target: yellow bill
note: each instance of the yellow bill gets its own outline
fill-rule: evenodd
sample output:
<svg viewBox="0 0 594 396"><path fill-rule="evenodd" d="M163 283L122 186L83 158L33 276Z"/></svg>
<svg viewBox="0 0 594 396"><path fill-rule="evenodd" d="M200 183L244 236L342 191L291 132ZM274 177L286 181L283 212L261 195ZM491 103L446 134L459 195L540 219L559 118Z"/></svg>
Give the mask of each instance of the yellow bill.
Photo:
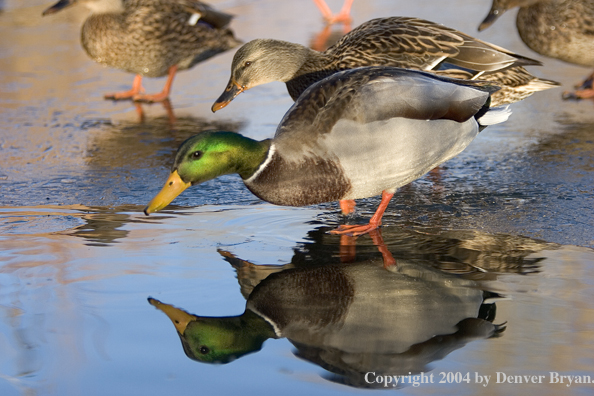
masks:
<svg viewBox="0 0 594 396"><path fill-rule="evenodd" d="M162 302L153 298L148 298L149 303L166 314L170 319L173 323L177 330L180 334L184 334L186 328L190 322L196 320L195 316L188 313L171 305L162 303Z"/></svg>
<svg viewBox="0 0 594 396"><path fill-rule="evenodd" d="M191 186L191 182L183 182L176 169L170 175L160 192L151 200L144 210L145 215L158 211L164 208L186 189Z"/></svg>

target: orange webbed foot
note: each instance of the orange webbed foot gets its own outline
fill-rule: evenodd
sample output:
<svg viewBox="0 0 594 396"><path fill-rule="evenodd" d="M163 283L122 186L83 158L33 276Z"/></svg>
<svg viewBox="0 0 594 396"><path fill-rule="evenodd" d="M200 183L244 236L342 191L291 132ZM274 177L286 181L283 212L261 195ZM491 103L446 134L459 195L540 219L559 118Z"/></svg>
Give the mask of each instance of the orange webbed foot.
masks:
<svg viewBox="0 0 594 396"><path fill-rule="evenodd" d="M567 100L570 99L576 100L583 99L589 99L594 98L594 73L593 73L580 84L575 86L576 90L572 92L568 91L563 92L562 97Z"/></svg>
<svg viewBox="0 0 594 396"><path fill-rule="evenodd" d="M163 102L167 100L168 100L168 93L162 92L161 93L155 94L137 94L132 97L132 99L136 102L154 103L159 102Z"/></svg>
<svg viewBox="0 0 594 396"><path fill-rule="evenodd" d="M375 230L380 226L370 223L365 225L341 225L334 230L329 231L330 234L340 235L357 236L366 234L371 231Z"/></svg>
<svg viewBox="0 0 594 396"><path fill-rule="evenodd" d="M142 75L136 75L131 89L128 91L106 94L104 96L105 99L114 100L124 100L133 99L137 95L145 91L142 85Z"/></svg>

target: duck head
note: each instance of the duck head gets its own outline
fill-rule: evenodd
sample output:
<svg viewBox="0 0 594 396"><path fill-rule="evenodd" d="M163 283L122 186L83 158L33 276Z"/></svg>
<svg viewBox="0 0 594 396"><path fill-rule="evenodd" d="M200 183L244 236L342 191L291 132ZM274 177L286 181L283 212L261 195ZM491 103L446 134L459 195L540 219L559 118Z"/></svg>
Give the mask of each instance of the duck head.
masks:
<svg viewBox="0 0 594 396"><path fill-rule="evenodd" d="M530 5L539 2L543 0L493 0L491 9L488 14L479 26L478 31L482 31L486 29L492 25L496 20L508 10L517 7L529 6Z"/></svg>
<svg viewBox="0 0 594 396"><path fill-rule="evenodd" d="M268 151L269 145L268 141L256 141L233 132L207 131L188 139L183 143L178 150L170 175L161 191L154 197L144 210L146 216L165 207L186 189L192 185L204 182L226 174L237 173L244 179L252 175L264 160Z"/></svg>
<svg viewBox="0 0 594 396"><path fill-rule="evenodd" d="M276 337L271 325L248 309L243 315L227 317L201 317L190 314L169 304L165 304L153 298L148 298L149 303L167 315L176 328L186 354L190 359L206 363L228 363L246 354L259 351L265 340Z"/></svg>
<svg viewBox="0 0 594 396"><path fill-rule="evenodd" d="M270 39L256 39L245 44L238 50L234 56L231 68L231 77L223 94L216 100L212 107L213 113L221 109L230 103L240 93L253 87L275 81L285 82L290 80L301 67L307 58L308 48L294 43Z"/></svg>

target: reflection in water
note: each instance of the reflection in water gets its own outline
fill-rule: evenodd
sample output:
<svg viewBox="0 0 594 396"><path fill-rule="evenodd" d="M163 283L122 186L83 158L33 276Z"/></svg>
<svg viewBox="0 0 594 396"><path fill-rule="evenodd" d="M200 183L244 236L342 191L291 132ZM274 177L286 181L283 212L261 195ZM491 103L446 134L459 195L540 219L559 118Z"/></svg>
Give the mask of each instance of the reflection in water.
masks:
<svg viewBox="0 0 594 396"><path fill-rule="evenodd" d="M365 245L349 256L350 263L341 263L345 256L338 237L331 243L326 239L325 228L310 232L310 239L317 241L296 250L292 262L283 266L255 265L235 257L229 252L219 251L235 269L242 292L247 301L243 315L226 317L205 317L191 314L149 297L149 302L167 315L175 325L187 356L194 360L211 363L228 363L246 354L260 350L264 341L270 338L287 338L297 349L295 355L320 366L331 373L330 380L358 387L374 386L364 380L365 373L372 371L379 375L407 375L428 371L429 362L441 359L473 340L498 336L506 326L494 324L497 294L484 290L478 279L488 279L505 272L524 274L538 271L539 258L525 258L531 253L551 245L512 236L488 236L467 232L465 236L476 236L470 239L458 239L454 237L421 235L386 235L386 246L397 262L385 268L385 256L372 244Z"/></svg>
<svg viewBox="0 0 594 396"><path fill-rule="evenodd" d="M594 171L594 123L579 123L567 116L557 121L562 125L563 133L554 134L540 140L532 149L531 157L535 159L540 164L548 168L573 170L580 177L585 176L589 176L588 172Z"/></svg>
<svg viewBox="0 0 594 396"><path fill-rule="evenodd" d="M493 320L495 308L493 304L485 302L485 293L469 281L433 269L423 263L403 260L389 270L383 268L383 260L367 260L353 263L304 268L292 268L269 275L249 294L244 315L228 317L205 317L195 316L153 299L148 300L169 316L178 331L186 355L194 360L212 363L227 363L245 354L259 350L266 339L287 337L297 349L296 355L310 361L343 378L336 380L358 386L365 386L364 375L371 370L378 374L403 375L428 371L427 364L443 357L474 339L491 337L504 329L487 320Z"/></svg>
<svg viewBox="0 0 594 396"><path fill-rule="evenodd" d="M335 25L326 25L321 31L311 38L309 44L311 48L317 51L322 52L324 51L337 42L347 33L351 30L350 25L346 24L339 24L342 26L341 30L334 29Z"/></svg>
<svg viewBox="0 0 594 396"><path fill-rule="evenodd" d="M125 238L130 233L122 227L127 223L136 222L129 214L123 212L124 207L112 208L114 209L98 208L89 208L90 212L81 216L81 218L86 223L63 233L65 234L80 237L88 241L85 245L89 246L108 246L114 243L119 239Z"/></svg>
<svg viewBox="0 0 594 396"><path fill-rule="evenodd" d="M243 122L226 120L214 121L199 117L185 116L178 117L172 126L168 115L149 119L141 123L129 122L123 122L116 124L108 122L89 120L81 127L85 129L100 126L102 130L100 134L93 134L87 152L87 160L92 169L101 168L112 168L123 167L140 170L149 167L164 166L168 168L173 160L175 152L181 143L188 138L206 130L216 130L239 131L243 126Z"/></svg>

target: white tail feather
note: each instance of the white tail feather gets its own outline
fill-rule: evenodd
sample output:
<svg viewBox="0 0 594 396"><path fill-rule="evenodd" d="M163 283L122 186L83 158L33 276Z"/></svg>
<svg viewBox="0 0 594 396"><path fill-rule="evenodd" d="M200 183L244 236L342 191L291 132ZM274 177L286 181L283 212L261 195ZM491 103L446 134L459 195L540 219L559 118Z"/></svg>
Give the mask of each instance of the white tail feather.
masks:
<svg viewBox="0 0 594 396"><path fill-rule="evenodd" d="M501 123L507 120L512 113L508 105L502 106L491 108L483 115L476 120L480 125L485 126Z"/></svg>

